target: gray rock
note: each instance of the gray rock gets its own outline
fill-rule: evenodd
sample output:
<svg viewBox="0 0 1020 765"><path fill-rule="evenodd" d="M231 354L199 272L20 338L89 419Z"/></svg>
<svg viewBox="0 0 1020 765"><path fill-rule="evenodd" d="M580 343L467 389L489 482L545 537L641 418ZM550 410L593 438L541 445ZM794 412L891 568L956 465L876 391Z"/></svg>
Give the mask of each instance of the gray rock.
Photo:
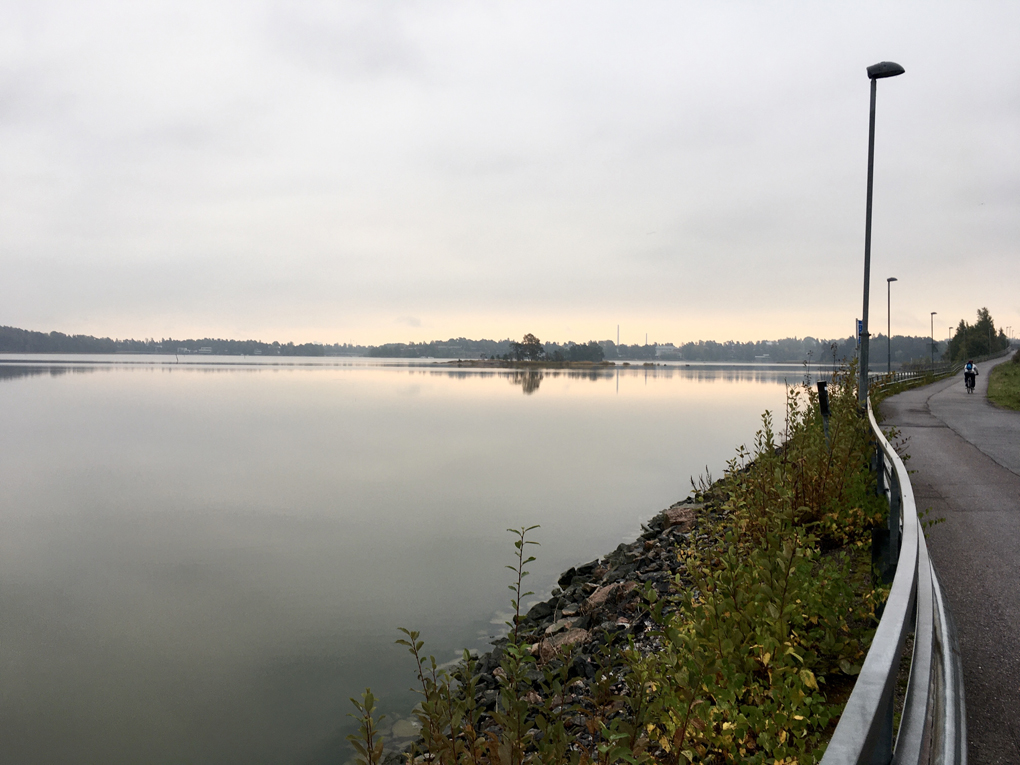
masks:
<svg viewBox="0 0 1020 765"><path fill-rule="evenodd" d="M581 678L590 679L594 677L595 669L589 656L583 653L579 653L572 660L568 676L572 678Z"/></svg>
<svg viewBox="0 0 1020 765"><path fill-rule="evenodd" d="M553 612L553 606L546 602L539 602L530 609L527 614L528 619L538 622L550 616Z"/></svg>

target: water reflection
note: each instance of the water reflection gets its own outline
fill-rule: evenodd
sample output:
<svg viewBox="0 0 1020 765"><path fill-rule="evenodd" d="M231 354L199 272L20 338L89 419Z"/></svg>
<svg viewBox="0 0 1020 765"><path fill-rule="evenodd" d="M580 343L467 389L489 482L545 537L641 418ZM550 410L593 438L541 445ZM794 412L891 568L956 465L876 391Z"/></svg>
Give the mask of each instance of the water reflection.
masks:
<svg viewBox="0 0 1020 765"><path fill-rule="evenodd" d="M649 380L681 380L707 384L726 383L753 383L771 385L782 383L788 386L798 385L807 379L811 384L818 379L829 379L830 371L816 369L807 371L802 367L792 367L778 370L774 369L694 366L690 367L664 366L651 366L637 367L617 366L561 369L556 368L470 369L429 369L427 375L451 379L492 378L506 379L511 385L520 386L526 395L535 393L544 379L586 380L594 382L611 382L619 380L621 376Z"/></svg>
<svg viewBox="0 0 1020 765"><path fill-rule="evenodd" d="M781 383L790 386L804 382L830 378L829 370L816 366L810 370L794 365L778 369L755 366L708 365L628 365L557 368L503 368L448 366L444 363L381 363L373 359L361 359L327 362L317 359L309 363L302 361L224 360L216 359L197 361L189 359L184 363L153 357L125 359L121 357L89 357L76 363L14 363L0 359L0 382L26 377L76 375L127 369L137 372L168 374L198 373L228 375L242 372L284 374L294 372L328 373L343 369L387 374L399 367L407 370L408 376L478 382L501 380L521 389L526 397L538 392L544 380L615 383L617 391L621 380L642 379L645 384L651 381L686 381L709 385L752 383L762 385Z"/></svg>
<svg viewBox="0 0 1020 765"><path fill-rule="evenodd" d="M255 357L190 357L121 355L50 359L44 353L29 356L0 359L0 379L47 374L54 376L61 374L105 370L121 367L150 371L175 372L237 372L315 370L324 372L340 369L407 369L408 373L464 380L486 378L506 379L532 394L544 378L561 378L573 380L612 381L624 376L640 376L646 379L681 379L709 383L721 382L798 383L806 379L828 379L832 370L819 364L806 369L803 365L780 365L704 363L680 364L632 364L624 362L606 366L555 368L536 367L526 368L473 367L441 360L391 360L362 357L290 359ZM524 383L529 376L538 377L538 384Z"/></svg>
<svg viewBox="0 0 1020 765"><path fill-rule="evenodd" d="M528 370L514 370L510 377L512 384L521 386L524 394L530 395L537 391L544 376L543 370L530 369Z"/></svg>
<svg viewBox="0 0 1020 765"><path fill-rule="evenodd" d="M43 376L57 377L67 374L81 374L95 371L96 367L62 366L31 366L9 365L0 363L0 381L12 380L24 377Z"/></svg>

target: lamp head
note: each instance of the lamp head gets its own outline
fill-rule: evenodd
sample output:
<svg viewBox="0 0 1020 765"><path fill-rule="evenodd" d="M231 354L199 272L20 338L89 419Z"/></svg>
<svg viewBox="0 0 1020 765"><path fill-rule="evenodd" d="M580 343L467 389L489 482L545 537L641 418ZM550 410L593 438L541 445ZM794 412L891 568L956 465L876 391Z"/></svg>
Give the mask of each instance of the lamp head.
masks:
<svg viewBox="0 0 1020 765"><path fill-rule="evenodd" d="M887 280L887 282L891 282L899 280L895 277L888 277Z"/></svg>
<svg viewBox="0 0 1020 765"><path fill-rule="evenodd" d="M873 80L901 75L905 72L902 66L893 62L884 61L868 67L867 68L868 77Z"/></svg>

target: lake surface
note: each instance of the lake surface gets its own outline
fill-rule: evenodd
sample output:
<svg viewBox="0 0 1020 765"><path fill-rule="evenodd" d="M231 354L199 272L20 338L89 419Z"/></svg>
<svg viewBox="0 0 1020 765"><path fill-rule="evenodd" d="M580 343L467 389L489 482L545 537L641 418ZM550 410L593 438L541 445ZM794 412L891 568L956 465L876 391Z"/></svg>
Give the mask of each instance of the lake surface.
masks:
<svg viewBox="0 0 1020 765"><path fill-rule="evenodd" d="M360 359L189 359L118 357L0 357L0 763L341 763L348 759L349 699L371 685L392 721L406 716L415 699L413 661L394 643L399 625L422 631L428 651L444 662L464 647L483 649L508 615L512 539L505 529L540 524L528 588L546 595L562 570L602 555L640 534L640 523L691 492L690 479L709 469L717 478L738 444L750 442L766 408L783 415L785 384L803 380L803 367L627 367L592 373L549 371L536 374Z"/></svg>

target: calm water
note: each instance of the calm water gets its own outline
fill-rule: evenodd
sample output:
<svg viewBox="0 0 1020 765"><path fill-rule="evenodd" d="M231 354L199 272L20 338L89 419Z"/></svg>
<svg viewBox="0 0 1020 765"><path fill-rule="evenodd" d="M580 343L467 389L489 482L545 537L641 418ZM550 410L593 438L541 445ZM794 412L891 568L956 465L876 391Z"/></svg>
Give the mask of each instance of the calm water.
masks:
<svg viewBox="0 0 1020 765"><path fill-rule="evenodd" d="M406 715L413 701L411 659L393 643L398 625L421 630L437 659L451 659L460 647L483 647L506 616L512 545L505 528L541 524L529 588L547 594L560 571L607 552L640 533L640 523L689 493L691 475L720 472L738 444L750 441L764 409L783 410L784 381L798 382L803 369L632 367L593 375L552 372L538 375L329 359L306 364L238 364L239 359L204 358L201 365L159 364L159 357L94 357L95 364L0 363L0 763L339 763L347 759L348 699L371 685L391 716Z"/></svg>

